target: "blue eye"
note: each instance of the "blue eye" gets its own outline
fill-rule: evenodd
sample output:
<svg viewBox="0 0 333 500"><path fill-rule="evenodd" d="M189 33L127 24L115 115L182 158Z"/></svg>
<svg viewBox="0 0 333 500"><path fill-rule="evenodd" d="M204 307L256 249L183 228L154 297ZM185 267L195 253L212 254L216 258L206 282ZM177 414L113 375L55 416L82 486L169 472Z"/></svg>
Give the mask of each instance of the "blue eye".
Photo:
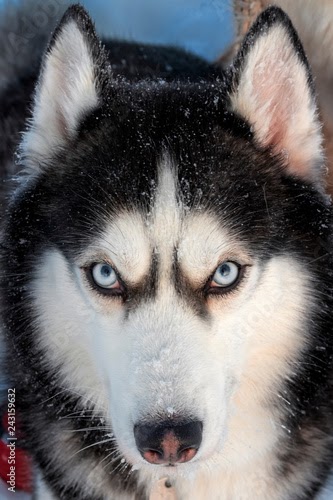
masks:
<svg viewBox="0 0 333 500"><path fill-rule="evenodd" d="M118 277L115 271L112 266L106 263L97 263L92 266L91 271L92 277L95 283L99 286L107 289L116 288L119 286Z"/></svg>
<svg viewBox="0 0 333 500"><path fill-rule="evenodd" d="M230 261L226 261L219 266L216 270L211 283L211 287L221 288L228 287L235 283L239 277L240 271L240 267L235 263Z"/></svg>

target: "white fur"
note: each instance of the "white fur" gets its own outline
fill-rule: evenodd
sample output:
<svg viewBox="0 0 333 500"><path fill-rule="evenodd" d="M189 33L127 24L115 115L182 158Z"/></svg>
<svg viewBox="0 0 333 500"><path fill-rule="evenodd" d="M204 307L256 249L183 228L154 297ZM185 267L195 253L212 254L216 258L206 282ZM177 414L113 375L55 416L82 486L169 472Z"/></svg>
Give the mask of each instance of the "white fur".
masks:
<svg viewBox="0 0 333 500"><path fill-rule="evenodd" d="M305 269L293 257L273 257L264 269L246 254L246 246L219 221L209 214L186 213L176 195L177 185L170 160L164 160L160 167L159 184L150 215L146 221L139 213L124 212L111 221L103 237L96 238L86 256L78 256L76 271L71 273L63 256L57 252L47 252L31 291L39 316L38 322L42 332L40 342L45 350L45 362L58 368L64 387L81 395L85 405L96 409L112 426L121 452L132 465L140 471L140 478L153 486L155 480L168 474L173 482L178 499L222 499L259 498L253 492L262 490L261 499L284 499L284 484L273 484L269 478L274 462L274 448L286 430L279 423L279 411L268 404L271 397L287 398L284 394L278 394L281 382L291 374L307 341L301 326L311 305L306 295L311 281ZM158 413L170 418L174 415L194 416L204 422L203 442L195 458L189 463L170 469L149 465L141 457L134 443L133 425L144 418L153 418ZM161 263L157 298L141 303L126 319L121 301L99 296L88 284L79 267L93 259L108 259L128 279L139 282L148 271L153 249L157 250ZM209 298L210 321L203 320L176 294L171 277L172 255L176 244L179 263L190 283L197 284L198 277L207 279L220 260L232 259L249 266L242 284L234 293L225 298ZM303 477L294 477L295 484L302 484Z"/></svg>
<svg viewBox="0 0 333 500"><path fill-rule="evenodd" d="M306 68L299 58L284 26L277 25L258 38L246 59L245 66L241 74L239 85L234 91L231 97L233 108L247 119L253 127L256 138L262 146L272 146L275 151L283 156L290 172L307 179L318 183L320 176L317 168L322 165L322 139L315 101L308 88Z"/></svg>
<svg viewBox="0 0 333 500"><path fill-rule="evenodd" d="M29 130L25 133L22 145L22 150L30 166L35 169L39 167L38 163L47 160L52 152L67 140L75 135L80 120L89 112L98 106L99 99L95 81L94 64L89 45L75 22L71 21L64 25L49 53L46 57L35 95L33 116Z"/></svg>
<svg viewBox="0 0 333 500"><path fill-rule="evenodd" d="M164 283L166 278L170 276L170 272L173 255L173 251L177 244L179 237L181 227L182 215L182 206L180 201L176 198L177 188L177 184L174 169L171 159L166 154L161 163L159 169L159 182L157 190L155 202L153 207L151 217L148 222L149 235L153 246L158 255L160 266L160 270L163 277L159 284Z"/></svg>

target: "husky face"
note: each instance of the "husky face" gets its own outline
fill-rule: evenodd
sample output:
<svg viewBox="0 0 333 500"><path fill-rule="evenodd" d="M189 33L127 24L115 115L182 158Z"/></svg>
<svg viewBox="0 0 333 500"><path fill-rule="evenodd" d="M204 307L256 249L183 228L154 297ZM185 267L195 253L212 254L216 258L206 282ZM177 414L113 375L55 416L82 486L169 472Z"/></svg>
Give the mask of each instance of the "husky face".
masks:
<svg viewBox="0 0 333 500"><path fill-rule="evenodd" d="M275 439L279 432L275 423L275 411L264 409L274 391L279 394L281 377L289 377L308 339L302 330L312 308L306 296L313 278L309 272L303 269L297 257L278 255L260 259L223 219L206 209L186 210L185 202L178 198L174 166L167 159L160 164L154 201L148 211L130 210L117 213L101 229L101 233L80 253L74 252L72 267L61 251L47 249L43 254L41 266L32 284L32 293L41 335L39 340L51 366L57 366L64 387L68 386L96 404L110 421L121 451L131 464L144 464L134 440L134 426L142 422L154 426L161 422L201 421L203 425L203 439L198 454L192 461L208 460L214 464L214 454L224 453L230 462L241 462L233 450L242 451L245 462L258 454L258 447L250 448L265 430ZM126 286L126 301L122 296L106 294L98 290L91 277L91 265L97 262L110 263ZM225 262L236 262L240 267L241 279L236 287L221 294L213 284L215 271ZM266 438L265 448L272 446L271 440Z"/></svg>
<svg viewBox="0 0 333 500"><path fill-rule="evenodd" d="M135 445L133 428L139 421L154 425L166 421L202 421L204 430L203 440L196 460L213 458L216 453L226 454L225 441L228 436L228 460L239 463L239 457L233 455L233 448L244 451L244 461L257 454L257 448L249 449L252 440L258 440L265 429L276 439L275 411L267 411L264 407L271 398L271 392L281 393L280 378L290 376L307 339L302 329L311 309L306 294L312 279L296 259L277 255L264 264L248 254L213 215L195 214L180 217L178 209L174 214L160 213L162 219L151 224L135 212L119 215L101 237L76 260L72 274L61 252L47 251L43 258L43 265L32 286L35 306L42 335L39 341L47 353L49 364L59 367L62 383L93 401L99 396L95 406L102 409L110 420L121 451L131 464L144 463ZM127 306L118 298L102 295L91 286L86 275L87 262L111 262L126 283L131 283ZM221 296L213 292L206 299L202 290L221 262L234 261L246 268L239 288ZM140 296L135 288L143 288L144 282L148 289ZM164 218L173 215L174 222L170 227ZM138 245L125 248L127 241L137 241ZM158 240L165 227L167 239ZM66 334L65 339L56 337L59 331ZM177 269L174 261L177 240ZM154 258L159 264L154 270Z"/></svg>
<svg viewBox="0 0 333 500"><path fill-rule="evenodd" d="M325 269L321 243L328 240L330 210L320 186L321 139L307 62L292 27L282 12L273 8L262 15L247 38L230 74L214 84L127 84L113 79L86 13L76 7L69 10L55 34L46 55L35 98L34 113L21 148L26 172L10 209L10 222L6 229L6 271L5 322L18 352L30 354L22 362L44 399L48 396L59 402L58 419L78 410L102 418L114 435L97 443L105 459L112 445L129 464L157 476L185 474L202 466L227 470L245 469L251 462L274 456L272 467L282 460L275 451L279 440L287 439L295 423L290 414L306 405L314 391L306 377L314 377L309 360L314 350L314 331L320 330L319 298L329 279L317 266L318 258ZM143 430L162 432L157 445L139 446ZM196 435L181 449L180 427L196 424ZM82 442L67 442L68 450L82 449ZM316 356L328 356L328 345L322 336L324 348ZM300 376L304 382L299 393L295 382Z"/></svg>

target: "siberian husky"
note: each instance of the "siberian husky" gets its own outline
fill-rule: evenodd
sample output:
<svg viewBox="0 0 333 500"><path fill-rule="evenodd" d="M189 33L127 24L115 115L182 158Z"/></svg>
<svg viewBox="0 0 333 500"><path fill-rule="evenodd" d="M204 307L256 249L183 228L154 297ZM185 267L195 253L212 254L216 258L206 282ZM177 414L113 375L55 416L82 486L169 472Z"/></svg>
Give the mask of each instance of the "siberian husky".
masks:
<svg viewBox="0 0 333 500"><path fill-rule="evenodd" d="M32 98L32 87L36 78L29 55L2 75L0 115L2 166L7 173L13 170L11 154L26 119L18 156L20 172L6 209L3 223L1 293L8 382L15 391L17 416L36 469L36 499L122 500L146 499L169 493L178 500L287 500L315 498L326 486L333 454L333 356L331 224L332 208L324 189L324 167L321 130L310 69L300 41L287 15L274 6L261 14L245 38L231 68L224 73L185 52L108 43L110 56L99 40L89 16L79 5L69 7L54 33L43 58ZM122 46L125 55L116 63Z"/></svg>

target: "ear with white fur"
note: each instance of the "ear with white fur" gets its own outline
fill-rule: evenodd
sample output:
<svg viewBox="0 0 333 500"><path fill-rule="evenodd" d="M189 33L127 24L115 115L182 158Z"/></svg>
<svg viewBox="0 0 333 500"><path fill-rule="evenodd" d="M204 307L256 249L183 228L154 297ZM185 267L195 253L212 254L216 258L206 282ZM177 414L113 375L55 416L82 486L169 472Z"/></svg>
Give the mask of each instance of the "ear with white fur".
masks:
<svg viewBox="0 0 333 500"><path fill-rule="evenodd" d="M233 111L247 120L251 126L257 144L261 147L270 147L272 151L280 156L288 173L311 182L321 181L323 160L321 127L319 121L312 79L308 63L299 39L287 15L278 7L271 7L260 15L246 37L234 64L230 97Z"/></svg>
<svg viewBox="0 0 333 500"><path fill-rule="evenodd" d="M32 117L29 123L29 127L23 138L21 149L27 167L35 171L41 165L64 145L75 136L83 119L100 105L102 97L102 91L109 76L106 54L96 35L93 23L84 9L78 5L73 5L67 10L55 31L45 54L40 76L35 92Z"/></svg>

